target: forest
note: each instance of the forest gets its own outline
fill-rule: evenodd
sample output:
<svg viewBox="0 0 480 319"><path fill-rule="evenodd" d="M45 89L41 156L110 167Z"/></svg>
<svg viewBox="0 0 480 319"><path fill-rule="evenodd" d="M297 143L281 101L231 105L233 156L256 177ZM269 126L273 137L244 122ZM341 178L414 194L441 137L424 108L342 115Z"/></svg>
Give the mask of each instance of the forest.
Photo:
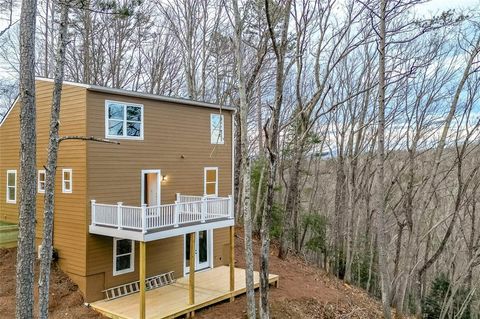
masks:
<svg viewBox="0 0 480 319"><path fill-rule="evenodd" d="M16 98L26 52L22 47L22 21L14 17L27 3L34 4L32 58L35 75L62 80L198 100L235 107L235 178L237 223L244 226L247 263L253 268L251 237L257 235L261 238L261 280L259 309L255 309L254 291L247 289L248 318L269 318L267 273L271 242L277 244L280 259L294 254L326 270L345 282L362 288L383 302L384 318L391 318L393 308L397 318L413 315L419 318L480 318L480 85L480 3L470 9L455 9L428 14L417 8L427 6L429 1L415 0L232 0L122 0L116 1L76 0L24 0L22 5L14 0L0 0L0 63L6 74L0 81L0 118Z"/></svg>

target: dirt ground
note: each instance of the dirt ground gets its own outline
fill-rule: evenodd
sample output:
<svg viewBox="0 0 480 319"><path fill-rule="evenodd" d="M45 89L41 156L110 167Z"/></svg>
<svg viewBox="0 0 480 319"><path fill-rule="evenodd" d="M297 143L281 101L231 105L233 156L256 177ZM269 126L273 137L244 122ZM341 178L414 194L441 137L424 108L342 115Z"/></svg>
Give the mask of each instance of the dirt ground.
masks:
<svg viewBox="0 0 480 319"><path fill-rule="evenodd" d="M362 290L349 286L327 274L320 269L308 265L298 257L292 255L286 260L281 260L276 257L276 248L272 247L270 265L271 273L280 275L279 288L271 287L271 310L272 318L286 319L335 318L355 319L372 318L381 318L381 307L379 302L371 298ZM105 318L90 309L85 307L83 298L76 285L58 268L53 266L51 279L50 318L58 319L77 318ZM14 318L15 310L15 269L16 249L0 249L0 318ZM233 302L224 302L197 312L195 317L200 319L215 318L241 319L246 318L246 300L244 295L239 297ZM239 228L236 231L235 245L236 267L244 267L243 230ZM254 241L255 257L255 270L258 270L258 255L260 244L258 239ZM38 277L38 266L35 273Z"/></svg>
<svg viewBox="0 0 480 319"><path fill-rule="evenodd" d="M382 318L381 305L377 300L371 298L365 291L345 284L318 268L307 265L303 260L295 256L290 256L284 261L276 257L277 248L273 246L271 250L270 267L270 272L280 276L279 288L271 287L270 293L271 312L272 318L285 319L335 318L362 319ZM232 303L226 302L197 312L195 317L200 319L217 318L242 319L246 318L246 299L243 294ZM245 267L243 233L243 229L236 228L235 245L236 267ZM254 240L255 270L259 270L258 263L260 247L260 240Z"/></svg>
<svg viewBox="0 0 480 319"><path fill-rule="evenodd" d="M82 318L80 319L93 318L104 318L91 309L87 308L83 305L84 301L83 297L78 288L55 264L52 268L52 272L50 284L50 318L59 319ZM16 249L0 249L0 318L15 318L15 271ZM35 285L38 281L38 265L36 265L35 278ZM35 299L37 299L37 293L35 293Z"/></svg>

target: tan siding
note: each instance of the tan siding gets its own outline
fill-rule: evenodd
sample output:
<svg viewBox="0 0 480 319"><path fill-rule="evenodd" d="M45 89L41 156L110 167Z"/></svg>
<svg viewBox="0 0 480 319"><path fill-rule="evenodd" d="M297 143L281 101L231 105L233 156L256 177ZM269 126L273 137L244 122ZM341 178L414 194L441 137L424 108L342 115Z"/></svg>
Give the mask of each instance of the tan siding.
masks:
<svg viewBox="0 0 480 319"><path fill-rule="evenodd" d="M115 203L119 201L132 205L140 205L141 169L161 169L163 175L167 175L167 181L161 183L162 203L172 203L176 192L197 195L203 194L203 181L204 167L211 166L219 167L219 194L225 196L231 194L231 112L225 113L225 145L210 145L210 114L218 111L213 109L160 102L93 92L89 92L87 98L88 102L88 135L105 136L105 99L144 104L144 140L119 140L120 145L91 143L87 145L88 159L88 197L104 203Z"/></svg>
<svg viewBox="0 0 480 319"><path fill-rule="evenodd" d="M135 244L135 264L133 272L121 275L113 276L113 239L109 237L91 235L95 237L90 243L96 243L90 246L89 250L89 254L98 256L95 263L89 263L89 275L87 279L86 298L88 302L92 302L104 298L102 291L103 289L113 287L121 284L138 280L139 276L138 268L139 262L138 243ZM147 261L147 277L171 271L174 271L177 278L183 276L184 258L184 236L177 236L171 238L148 242L146 255ZM229 264L229 228L223 228L213 230L213 266L216 267Z"/></svg>
<svg viewBox="0 0 480 319"><path fill-rule="evenodd" d="M88 302L102 297L101 289L138 279L137 264L133 273L113 277L113 238L88 234L90 215L89 203L91 199L106 203L122 202L133 205L140 205L141 169L161 169L168 180L162 183L162 203L172 203L176 192L201 196L203 192L203 181L204 167L219 167L219 195L224 196L231 194L232 177L231 148L231 112L225 112L225 145L210 145L210 114L219 111L212 109L89 92L82 87L65 85L62 97L61 135L80 135L104 137L104 100L109 99L144 104L145 124L144 141L120 140L120 145L75 141L64 141L60 148L56 187L56 206L54 232L54 245L59 251L61 267L68 273L86 295ZM18 222L18 205L5 203L6 169L19 169L19 105L16 105L0 129L0 220ZM184 236L147 243L147 276L173 270L178 277L183 275ZM37 145L38 169L42 169L46 161L48 138L52 83L39 80L37 84ZM228 253L224 250L228 245L228 229L214 230L214 266L228 263ZM62 168L73 168L73 194L62 194L61 173ZM43 194L38 194L38 210L37 245L41 239L43 207Z"/></svg>
<svg viewBox="0 0 480 319"><path fill-rule="evenodd" d="M140 205L141 197L141 169L160 169L167 177L167 181L161 184L161 204L174 203L175 193L195 195L203 195L204 167L219 167L219 195L224 197L232 193L231 130L231 112L225 112L225 145L210 145L210 115L218 110L200 107L182 105L88 91L87 98L88 135L105 136L105 100L111 100L135 103L144 105L144 140L120 140L120 145L91 143L87 145L88 188L87 201L94 199L100 203L111 203L122 202L128 205ZM104 273L105 287L110 287L123 283L138 279L137 266L134 273L112 277L113 247L113 239L89 234L87 240L88 251L87 260L87 274L92 276L92 284L98 274ZM147 243L147 276L173 270L177 276L183 276L183 236ZM223 231L215 231L214 240L214 265L223 264L223 248L225 237L228 241L228 228L226 238ZM86 299L96 299L97 295L89 295Z"/></svg>
<svg viewBox="0 0 480 319"><path fill-rule="evenodd" d="M90 249L88 253L102 257L97 259L95 263L91 263L89 270L89 275L87 285L94 285L98 286L99 275L101 275L104 281L101 290L121 284L138 280L139 276L138 268L139 262L139 258L138 243L135 244L135 264L133 272L121 275L113 276L113 238L102 236L96 236L95 245L95 249ZM147 277L171 271L174 271L176 277L183 277L183 249L184 241L183 236L178 236L170 238L147 243ZM98 300L97 296L102 298L89 287L87 287L87 291L92 292L86 296L89 301Z"/></svg>
<svg viewBox="0 0 480 319"><path fill-rule="evenodd" d="M86 163L85 159L86 147L84 142L64 141L60 147L56 180L56 206L54 226L54 246L59 252L61 267L69 273L84 276L85 272L86 226L85 214L86 182ZM6 169L19 169L19 116L20 106L18 102L0 128L0 219L12 222L18 222L18 201L19 195L17 187L17 204L7 204L5 200L6 182ZM63 90L60 122L61 122L60 135L85 135L86 131L85 121L86 117L85 106L86 92L84 88L75 86L65 85ZM36 84L37 112L37 168L42 169L46 162L49 130L50 111L52 94L52 83L38 80ZM73 194L63 194L61 184L61 168L73 168ZM43 224L43 194L37 194L37 242L40 242Z"/></svg>
<svg viewBox="0 0 480 319"><path fill-rule="evenodd" d="M230 256L229 252L230 246L229 236L230 232L229 228L222 228L220 229L215 229L213 236L214 243L213 252L213 264L215 268L222 265L229 265L229 256Z"/></svg>

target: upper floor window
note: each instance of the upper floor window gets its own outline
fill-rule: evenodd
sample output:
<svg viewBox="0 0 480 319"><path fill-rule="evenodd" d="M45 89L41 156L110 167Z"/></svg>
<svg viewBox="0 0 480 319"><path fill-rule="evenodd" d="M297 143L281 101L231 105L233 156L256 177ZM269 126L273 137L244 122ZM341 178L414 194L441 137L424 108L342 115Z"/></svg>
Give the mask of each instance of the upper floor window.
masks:
<svg viewBox="0 0 480 319"><path fill-rule="evenodd" d="M218 196L218 168L216 167L206 167L204 170L204 195L207 196Z"/></svg>
<svg viewBox="0 0 480 319"><path fill-rule="evenodd" d="M7 170L7 181L6 198L6 202L9 203L15 204L16 202L16 194L17 180L16 182L17 171L15 170Z"/></svg>
<svg viewBox="0 0 480 319"><path fill-rule="evenodd" d="M63 169L62 172L62 192L65 193L72 193L72 169Z"/></svg>
<svg viewBox="0 0 480 319"><path fill-rule="evenodd" d="M38 188L38 192L41 193L45 193L45 181L46 175L45 170L39 170L38 173L38 182L37 184Z"/></svg>
<svg viewBox="0 0 480 319"><path fill-rule="evenodd" d="M211 144L224 144L224 116L219 114L211 114L210 124L211 132Z"/></svg>
<svg viewBox="0 0 480 319"><path fill-rule="evenodd" d="M106 138L113 138L138 139L143 139L143 105L137 104L112 101L106 101L105 106L105 116Z"/></svg>
<svg viewBox="0 0 480 319"><path fill-rule="evenodd" d="M118 275L134 271L134 244L132 240L124 239L120 239L114 238L114 248L113 252L114 256L114 262L113 275Z"/></svg>

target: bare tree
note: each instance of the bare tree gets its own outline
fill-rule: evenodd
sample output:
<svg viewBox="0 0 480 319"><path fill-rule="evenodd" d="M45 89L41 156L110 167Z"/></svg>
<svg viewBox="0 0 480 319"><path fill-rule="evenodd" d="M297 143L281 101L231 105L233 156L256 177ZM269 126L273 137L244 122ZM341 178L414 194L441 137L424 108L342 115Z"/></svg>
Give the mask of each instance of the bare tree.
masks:
<svg viewBox="0 0 480 319"><path fill-rule="evenodd" d="M28 319L33 318L34 286L35 238L36 216L36 191L37 187L36 172L36 115L35 82L34 72L35 68L35 37L36 15L36 0L23 0L20 19L20 87L19 91L20 97L20 192L19 219L19 229L16 274L16 319Z"/></svg>
<svg viewBox="0 0 480 319"><path fill-rule="evenodd" d="M50 273L53 249L52 242L54 215L55 183L59 142L60 111L61 97L64 76L65 54L68 38L67 39L69 21L68 17L69 13L69 3L56 3L60 8L60 15L57 53L55 61L54 84L52 100L48 153L46 166L44 208L44 213L42 247L40 253L41 259L39 281L39 318L45 319L48 318L49 300L49 287Z"/></svg>
<svg viewBox="0 0 480 319"><path fill-rule="evenodd" d="M261 236L260 277L260 318L265 319L270 318L269 305L269 266L270 244L270 229L274 199L274 195L278 165L279 139L280 129L279 125L283 99L283 90L285 82L285 60L288 47L288 32L292 2L288 0L282 3L278 3L276 8L270 8L270 0L265 0L265 10L269 34L271 43L276 59L275 71L276 75L275 82L275 91L274 104L271 108L271 115L265 128L265 137L267 152L268 171L267 176L267 192L265 202L265 207L262 215ZM276 34L274 23L278 21L280 36Z"/></svg>
<svg viewBox="0 0 480 319"><path fill-rule="evenodd" d="M252 219L250 197L251 190L250 179L250 159L248 153L248 132L247 125L248 105L245 84L243 39L242 36L244 26L243 25L244 18L241 17L237 0L233 0L234 27L235 31L234 41L236 68L240 106L239 108L240 116L241 151L242 165L239 172L242 177L242 188L240 204L243 210L243 216L245 241L246 279L247 307L247 315L249 319L256 319L255 300L254 287L252 233Z"/></svg>
<svg viewBox="0 0 480 319"><path fill-rule="evenodd" d="M0 28L0 37L8 31L16 22L14 19L14 9L16 5L15 1L13 0L1 0L0 3L0 9L2 13L0 15L0 21L4 20L6 21L5 25Z"/></svg>
<svg viewBox="0 0 480 319"><path fill-rule="evenodd" d="M378 260L381 279L382 302L384 318L391 319L390 300L390 276L388 268L388 260L386 240L385 236L386 228L385 205L385 179L384 174L385 152L385 102L386 82L385 77L386 73L385 68L386 44L386 0L381 0L379 4L379 30L378 35L379 67L378 80L379 84L378 93L377 148L376 190L376 196L377 232L378 254Z"/></svg>

